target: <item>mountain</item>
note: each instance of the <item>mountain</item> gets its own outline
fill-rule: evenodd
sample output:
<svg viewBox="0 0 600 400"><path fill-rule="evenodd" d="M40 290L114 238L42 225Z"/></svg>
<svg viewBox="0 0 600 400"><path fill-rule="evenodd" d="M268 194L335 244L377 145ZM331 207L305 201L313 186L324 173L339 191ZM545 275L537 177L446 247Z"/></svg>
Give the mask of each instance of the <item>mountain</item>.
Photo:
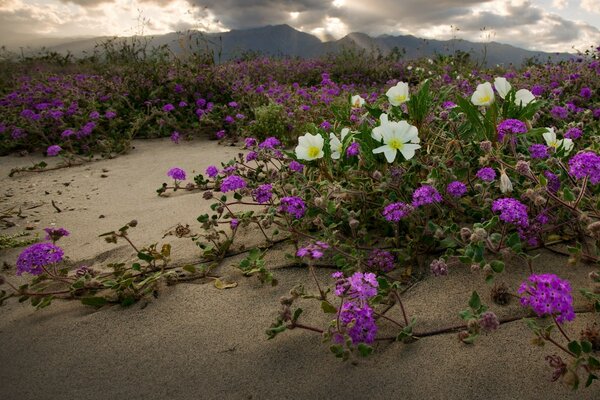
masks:
<svg viewBox="0 0 600 400"><path fill-rule="evenodd" d="M479 43L458 39L444 41L418 38L413 36L399 36L385 35L374 37L359 32L351 33L340 39L323 42L314 36L297 30L287 25L269 26L218 33L207 33L195 31L184 33L171 33L163 35L120 38L103 37L64 42L60 44L52 43L46 46L46 50L63 54L69 52L77 57L93 53L95 47L102 48L110 44L117 49L123 44L146 43L148 48L165 46L175 54L181 55L192 52L213 52L216 62L222 62L257 53L272 56L311 58L347 50L361 50L388 55L393 51L402 53L404 59L413 59L421 57L434 57L438 55L451 55L460 52L468 54L471 59L480 62L484 61L489 66L500 64L507 65L511 64L519 66L526 60L537 59L542 62L566 60L574 56L567 53L550 53L531 51L505 44L493 42Z"/></svg>

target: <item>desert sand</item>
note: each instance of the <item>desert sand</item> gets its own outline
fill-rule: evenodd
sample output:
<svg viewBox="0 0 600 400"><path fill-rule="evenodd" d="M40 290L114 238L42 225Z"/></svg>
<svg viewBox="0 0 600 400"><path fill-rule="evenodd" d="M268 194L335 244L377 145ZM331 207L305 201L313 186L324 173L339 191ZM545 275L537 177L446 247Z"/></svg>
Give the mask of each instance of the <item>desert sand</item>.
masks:
<svg viewBox="0 0 600 400"><path fill-rule="evenodd" d="M494 334L484 335L472 346L459 342L455 333L435 335L410 344L379 342L372 357L343 362L334 358L316 333L295 329L268 341L264 330L275 320L279 306L278 299L297 283L305 283L309 289L315 290L306 269L286 265L281 248L269 252L268 261L280 283L277 287L264 286L254 277L246 278L233 266L243 255L227 258L215 272L239 286L224 291L200 282L182 283L162 289L159 297L142 308L140 303L127 308L109 306L96 310L76 302L58 301L40 311L10 298L0 310L0 378L2 399L389 399L600 399L600 383L574 393L561 383L550 383L551 371L543 357L557 352L552 347L536 348L529 343L532 335L521 320L504 324ZM199 232L198 215L208 212L211 201L204 200L199 192L178 191L165 198L157 196L155 190L168 179L165 172L174 165L187 170L188 176L233 157L240 149L202 140L175 145L166 140L137 141L129 154L80 166L38 173L24 173L8 178L9 169L44 159L37 155L0 157L0 208L21 207L22 217L10 218L17 226L0 231L7 234L21 231L28 225L43 237L42 229L49 226L64 227L72 234L59 242L74 265L98 265L135 259L130 246L106 243L98 234L116 229L135 218L139 224L129 235L136 244L172 243L174 261L183 263L198 260L199 252L190 239L166 234L178 224L188 224L193 232ZM405 294L407 312L418 317L416 332L460 324L458 312L465 309L472 290L476 289L499 317L525 314L515 300L505 307L490 303L489 288L481 275L458 266L446 277L424 279ZM588 286L587 273L594 269L590 265L567 266L565 257L543 252L535 266L538 272L552 272L570 280L575 288ZM529 275L525 264L514 261L501 278L513 290ZM317 303L303 302L305 322L325 326L327 322ZM13 265L21 249L0 250L0 261L9 264L3 275L17 283ZM599 319L594 314L582 313L565 329L576 338L586 323ZM331 285L331 269L318 269L321 281ZM582 307L585 302L577 293L575 303ZM260 239L247 235L248 244ZM53 199L60 213L51 205Z"/></svg>

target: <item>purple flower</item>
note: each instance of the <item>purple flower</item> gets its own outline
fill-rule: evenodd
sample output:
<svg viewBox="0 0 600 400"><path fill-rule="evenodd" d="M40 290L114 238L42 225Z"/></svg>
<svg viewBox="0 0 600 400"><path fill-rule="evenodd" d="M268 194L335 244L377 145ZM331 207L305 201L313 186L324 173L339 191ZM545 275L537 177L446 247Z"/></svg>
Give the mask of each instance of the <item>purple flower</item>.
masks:
<svg viewBox="0 0 600 400"><path fill-rule="evenodd" d="M548 153L549 148L545 145L541 144L532 144L528 149L532 158L535 159L543 159L548 158L550 154Z"/></svg>
<svg viewBox="0 0 600 400"><path fill-rule="evenodd" d="M299 173L303 172L304 166L304 165L296 161L291 161L289 165L290 170L294 171L295 172L299 172Z"/></svg>
<svg viewBox="0 0 600 400"><path fill-rule="evenodd" d="M413 210L412 206L402 202L395 202L397 203L392 203L385 207L382 213L386 220L390 222L398 222L403 218L409 215Z"/></svg>
<svg viewBox="0 0 600 400"><path fill-rule="evenodd" d="M174 130L170 137L170 140L176 144L179 144L181 137L180 133Z"/></svg>
<svg viewBox="0 0 600 400"><path fill-rule="evenodd" d="M208 167L207 168L205 172L209 178L213 178L218 175L219 171L216 166L212 165Z"/></svg>
<svg viewBox="0 0 600 400"><path fill-rule="evenodd" d="M299 197L293 196L288 197L281 198L280 204L279 211L287 213L293 216L297 219L301 219L304 215L306 210L306 206L303 200Z"/></svg>
<svg viewBox="0 0 600 400"><path fill-rule="evenodd" d="M238 103L234 101L232 101L228 103L228 106L232 108L236 108L238 107Z"/></svg>
<svg viewBox="0 0 600 400"><path fill-rule="evenodd" d="M255 151L250 151L246 156L246 162L252 161L257 159L258 155L259 154Z"/></svg>
<svg viewBox="0 0 600 400"><path fill-rule="evenodd" d="M57 156L62 149L59 145L52 145L47 148L47 155L50 156Z"/></svg>
<svg viewBox="0 0 600 400"><path fill-rule="evenodd" d="M522 295L520 301L522 306L527 307L531 307L538 316L551 315L556 316L557 323L562 323L565 321L572 321L575 317L573 305L573 299L571 295L571 286L569 281L560 279L559 277L553 274L534 274L529 277L528 280L522 283L518 290L518 294Z"/></svg>
<svg viewBox="0 0 600 400"><path fill-rule="evenodd" d="M447 185L446 192L450 195L457 198L462 197L467 192L467 188L465 184L459 181L453 181Z"/></svg>
<svg viewBox="0 0 600 400"><path fill-rule="evenodd" d="M25 272L35 275L43 274L45 266L62 261L64 253L62 249L54 244L45 242L31 245L22 251L18 257L16 264L16 275L20 276Z"/></svg>
<svg viewBox="0 0 600 400"><path fill-rule="evenodd" d="M188 106L188 103L184 101L180 101L178 104L179 107L182 108L183 108Z"/></svg>
<svg viewBox="0 0 600 400"><path fill-rule="evenodd" d="M497 330L500 325L499 320L495 313L491 311L487 311L482 313L479 320L479 324L483 330L487 332L491 332Z"/></svg>
<svg viewBox="0 0 600 400"><path fill-rule="evenodd" d="M582 131L582 130L576 127L571 127L565 132L564 137L567 138L574 140L575 140L581 137L583 132Z"/></svg>
<svg viewBox="0 0 600 400"><path fill-rule="evenodd" d="M95 120L95 119L99 119L100 117L100 115L98 111L93 111L89 114L89 118Z"/></svg>
<svg viewBox="0 0 600 400"><path fill-rule="evenodd" d="M207 103L205 99L201 98L196 100L196 105L199 107L204 107Z"/></svg>
<svg viewBox="0 0 600 400"><path fill-rule="evenodd" d="M264 149L272 149L276 147L281 145L281 143L277 138L273 137L269 137L259 144L259 148Z"/></svg>
<svg viewBox="0 0 600 400"><path fill-rule="evenodd" d="M235 119L231 116L229 115L225 117L224 120L227 124L231 124L235 122Z"/></svg>
<svg viewBox="0 0 600 400"><path fill-rule="evenodd" d="M45 228L44 231L45 231L47 235L46 234L45 240L50 240L54 243L57 241L61 238L67 236L69 236L70 232L63 228Z"/></svg>
<svg viewBox="0 0 600 400"><path fill-rule="evenodd" d="M327 131L329 131L332 127L331 123L325 120L320 125L321 128Z"/></svg>
<svg viewBox="0 0 600 400"><path fill-rule="evenodd" d="M545 91L545 90L544 86L539 85L535 85L531 88L531 92L534 96L538 97L542 95Z"/></svg>
<svg viewBox="0 0 600 400"><path fill-rule="evenodd" d="M65 129L61 134L61 138L65 139L75 134L75 132L71 129Z"/></svg>
<svg viewBox="0 0 600 400"><path fill-rule="evenodd" d="M446 110L449 109L451 109L457 107L457 104L451 101L446 101L442 103L442 108Z"/></svg>
<svg viewBox="0 0 600 400"><path fill-rule="evenodd" d="M582 87L580 91L580 96L586 99L587 99L591 98L592 94L592 90L588 87Z"/></svg>
<svg viewBox="0 0 600 400"><path fill-rule="evenodd" d="M360 152L360 144L357 142L352 142L348 147L346 151L346 154L349 158L350 157L358 156Z"/></svg>
<svg viewBox="0 0 600 400"><path fill-rule="evenodd" d="M527 227L529 223L527 211L527 207L519 201L513 198L502 198L494 201L492 205L492 211L496 213L500 213L500 219L505 222L513 224L522 227Z"/></svg>
<svg viewBox="0 0 600 400"><path fill-rule="evenodd" d="M245 119L245 115L240 113L236 114L235 118L239 120L241 120Z"/></svg>
<svg viewBox="0 0 600 400"><path fill-rule="evenodd" d="M235 230L238 226L239 224L239 220L234 218L230 220L230 226L232 230Z"/></svg>
<svg viewBox="0 0 600 400"><path fill-rule="evenodd" d="M429 185L423 185L414 191L412 198L412 206L416 208L420 206L430 204L437 203L442 201L442 197L438 191L433 187Z"/></svg>
<svg viewBox="0 0 600 400"><path fill-rule="evenodd" d="M593 152L590 151L577 154L569 160L569 171L571 175L578 179L581 179L587 176L592 184L596 184L600 183L600 156Z"/></svg>
<svg viewBox="0 0 600 400"><path fill-rule="evenodd" d="M308 245L299 249L296 254L297 257L307 257L313 259L319 259L324 256L324 252L322 252L330 247L327 243L320 241Z"/></svg>
<svg viewBox="0 0 600 400"><path fill-rule="evenodd" d="M184 91L183 86L179 84L175 84L174 89L175 93L179 94L183 92Z"/></svg>
<svg viewBox="0 0 600 400"><path fill-rule="evenodd" d="M375 249L370 252L367 260L367 264L370 269L379 271L388 272L394 269L395 265L395 260L393 254L387 251L379 249Z"/></svg>
<svg viewBox="0 0 600 400"><path fill-rule="evenodd" d="M476 174L477 177L482 180L486 182L492 182L496 178L496 174L495 170L489 167L484 167L479 170Z"/></svg>
<svg viewBox="0 0 600 400"><path fill-rule="evenodd" d="M170 102L162 107L162 110L165 112L170 112L176 109L175 108Z"/></svg>
<svg viewBox="0 0 600 400"><path fill-rule="evenodd" d="M550 171L546 171L545 170L544 175L547 179L547 189L552 193L556 194L560 188L560 180L558 176Z"/></svg>
<svg viewBox="0 0 600 400"><path fill-rule="evenodd" d="M110 119L112 119L116 117L117 113L113 111L106 111L105 116L105 118Z"/></svg>
<svg viewBox="0 0 600 400"><path fill-rule="evenodd" d="M498 141L503 141L504 137L508 134L512 134L514 135L527 132L527 128L524 122L516 119L508 119L501 122L497 127L498 137ZM515 139L514 137L511 137L511 141Z"/></svg>
<svg viewBox="0 0 600 400"><path fill-rule="evenodd" d="M249 148L253 147L257 145L257 141L255 138L249 137L244 139L246 140L245 141L244 148Z"/></svg>
<svg viewBox="0 0 600 400"><path fill-rule="evenodd" d="M262 184L252 192L252 194L254 198L259 204L263 204L267 203L271 200L272 196L272 185L270 184Z"/></svg>
<svg viewBox="0 0 600 400"><path fill-rule="evenodd" d="M554 118L559 119L563 119L567 118L568 114L568 110L566 108L559 106L554 106L551 110L550 112Z"/></svg>
<svg viewBox="0 0 600 400"><path fill-rule="evenodd" d="M182 181L186 179L186 174L184 170L176 167L173 168L172 168L167 172L167 176L168 176L175 180L179 180Z"/></svg>
<svg viewBox="0 0 600 400"><path fill-rule="evenodd" d="M246 181L242 178L236 175L231 175L222 180L220 188L221 192L225 193L230 191L234 191L246 187L247 185Z"/></svg>
<svg viewBox="0 0 600 400"><path fill-rule="evenodd" d="M221 139L225 136L226 133L225 130L221 130L215 133L215 137L220 140Z"/></svg>
<svg viewBox="0 0 600 400"><path fill-rule="evenodd" d="M365 343L369 344L374 342L377 331L377 327L372 310L367 303L361 306L351 302L344 302L340 312L340 322L347 328L347 332L351 339L353 344Z"/></svg>
<svg viewBox="0 0 600 400"><path fill-rule="evenodd" d="M348 282L350 287L347 293L348 297L354 299L361 301L365 301L377 295L377 289L379 285L375 274L368 272L364 273L360 272L355 272L352 276L348 278Z"/></svg>

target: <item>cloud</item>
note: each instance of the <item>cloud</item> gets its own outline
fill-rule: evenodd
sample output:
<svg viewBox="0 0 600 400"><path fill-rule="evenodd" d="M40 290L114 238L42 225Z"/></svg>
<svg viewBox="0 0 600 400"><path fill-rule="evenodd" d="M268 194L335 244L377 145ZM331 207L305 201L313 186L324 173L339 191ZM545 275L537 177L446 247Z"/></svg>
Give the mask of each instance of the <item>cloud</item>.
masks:
<svg viewBox="0 0 600 400"><path fill-rule="evenodd" d="M600 14L600 2L597 0L581 0L580 4L581 8L587 11L595 13Z"/></svg>

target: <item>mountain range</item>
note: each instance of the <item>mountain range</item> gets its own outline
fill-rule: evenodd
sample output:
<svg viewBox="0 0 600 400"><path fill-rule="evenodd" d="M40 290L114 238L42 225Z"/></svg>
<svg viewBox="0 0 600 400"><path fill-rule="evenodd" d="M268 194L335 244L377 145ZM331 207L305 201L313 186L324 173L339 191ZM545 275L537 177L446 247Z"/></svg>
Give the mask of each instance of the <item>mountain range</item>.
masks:
<svg viewBox="0 0 600 400"><path fill-rule="evenodd" d="M165 46L173 53L179 55L192 52L196 53L204 51L213 52L216 62L222 62L254 54L261 54L272 56L312 58L351 49L387 55L394 51L405 59L413 59L421 57L433 57L437 55L468 54L471 59L492 66L498 64L506 66L510 64L518 66L526 61L536 59L542 62L566 60L574 56L568 53L550 53L527 50L509 45L495 42L484 43L455 39L445 41L419 38L409 35L399 36L385 35L373 37L363 33L351 33L338 40L322 41L315 36L295 29L288 25L271 25L263 27L214 33L193 31L152 36L141 36L114 38L102 37L65 40L61 43L55 38L44 46L45 50L62 54L70 53L77 57L92 54L95 48L101 48L110 42L117 48L124 43L146 43L148 48ZM42 41L37 41L36 46L44 45Z"/></svg>

